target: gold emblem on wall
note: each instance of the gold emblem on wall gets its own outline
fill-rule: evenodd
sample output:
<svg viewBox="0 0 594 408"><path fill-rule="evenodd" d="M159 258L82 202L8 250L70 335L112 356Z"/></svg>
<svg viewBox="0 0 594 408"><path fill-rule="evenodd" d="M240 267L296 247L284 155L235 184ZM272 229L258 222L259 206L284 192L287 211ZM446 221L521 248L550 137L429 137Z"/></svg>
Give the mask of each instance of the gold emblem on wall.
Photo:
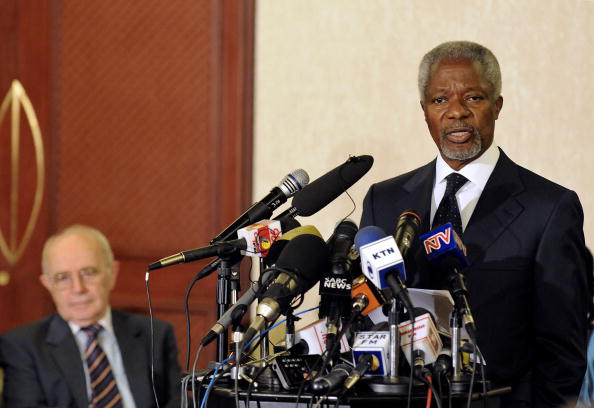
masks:
<svg viewBox="0 0 594 408"><path fill-rule="evenodd" d="M13 80L10 88L0 106L0 129L4 126L5 120L9 120L10 136L9 148L10 152L10 162L9 189L8 228L7 232L0 224L0 251L10 266L14 266L25 250L31 238L40 211L44 186L44 159L43 142L39 125L33 106L22 85L19 80ZM20 211L29 211L20 205L19 200L19 169L23 168L20 162L21 158L21 112L23 112L25 121L30 130L34 149L35 163L25 163L26 169L36 173L36 182L33 201L22 236L19 236L19 227ZM6 271L0 271L0 285L8 283L8 276ZM0 149L6 148L0 145Z"/></svg>

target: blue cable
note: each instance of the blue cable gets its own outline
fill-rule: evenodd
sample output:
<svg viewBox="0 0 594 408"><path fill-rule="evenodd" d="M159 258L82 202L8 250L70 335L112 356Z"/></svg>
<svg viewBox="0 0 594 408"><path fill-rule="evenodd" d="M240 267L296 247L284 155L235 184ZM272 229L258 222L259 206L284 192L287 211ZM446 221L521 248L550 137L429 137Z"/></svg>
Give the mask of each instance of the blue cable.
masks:
<svg viewBox="0 0 594 408"><path fill-rule="evenodd" d="M205 405L219 370L224 364L231 360L235 358L234 354L218 364L213 374L206 391L201 403L200 408L205 408ZM274 325L264 331L257 336L252 339L249 343L244 346L243 351L249 348L252 343L271 330L277 327L286 321L285 318ZM318 306L296 313L295 316L296 316L315 310L319 308L319 306Z"/></svg>

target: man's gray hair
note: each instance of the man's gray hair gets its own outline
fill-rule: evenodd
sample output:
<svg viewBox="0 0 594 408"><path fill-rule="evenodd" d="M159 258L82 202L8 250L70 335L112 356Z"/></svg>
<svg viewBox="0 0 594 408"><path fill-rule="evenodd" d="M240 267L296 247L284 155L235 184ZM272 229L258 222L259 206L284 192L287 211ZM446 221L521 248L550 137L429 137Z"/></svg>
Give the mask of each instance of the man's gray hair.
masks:
<svg viewBox="0 0 594 408"><path fill-rule="evenodd" d="M425 91L429 81L432 69L437 66L440 62L447 59L464 58L480 64L486 79L492 87L494 101L500 96L502 84L499 64L493 53L487 48L477 43L466 41L452 41L440 44L427 53L422 59L419 67L418 80L418 85L421 103L425 103Z"/></svg>
<svg viewBox="0 0 594 408"><path fill-rule="evenodd" d="M73 234L76 235L83 235L88 237L97 243L103 260L110 273L111 271L111 266L114 260L114 255L109 242L105 235L100 231L92 227L80 224L76 224L66 228L58 233L53 235L45 242L42 253L42 269L43 273L47 273L47 263L50 249L55 240L62 237Z"/></svg>

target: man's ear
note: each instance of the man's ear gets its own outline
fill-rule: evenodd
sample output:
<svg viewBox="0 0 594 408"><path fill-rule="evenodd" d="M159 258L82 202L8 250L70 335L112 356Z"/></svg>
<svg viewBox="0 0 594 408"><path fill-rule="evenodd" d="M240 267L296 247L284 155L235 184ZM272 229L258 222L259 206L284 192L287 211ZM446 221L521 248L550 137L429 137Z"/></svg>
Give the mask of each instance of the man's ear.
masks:
<svg viewBox="0 0 594 408"><path fill-rule="evenodd" d="M117 280L118 275L120 267L120 265L119 261L115 260L112 262L111 269L111 282L110 289L113 289Z"/></svg>
<svg viewBox="0 0 594 408"><path fill-rule="evenodd" d="M495 110L496 116L495 114L495 119L498 119L498 117L503 105L503 97L501 96L499 96L495 102Z"/></svg>
<svg viewBox="0 0 594 408"><path fill-rule="evenodd" d="M41 273L43 274L39 275L39 280L42 285L49 291L50 291L51 285L50 281L49 283L49 278L45 273Z"/></svg>
<svg viewBox="0 0 594 408"><path fill-rule="evenodd" d="M419 101L420 106L423 111L424 118L427 123L427 116L425 108L425 103L424 105L423 101Z"/></svg>

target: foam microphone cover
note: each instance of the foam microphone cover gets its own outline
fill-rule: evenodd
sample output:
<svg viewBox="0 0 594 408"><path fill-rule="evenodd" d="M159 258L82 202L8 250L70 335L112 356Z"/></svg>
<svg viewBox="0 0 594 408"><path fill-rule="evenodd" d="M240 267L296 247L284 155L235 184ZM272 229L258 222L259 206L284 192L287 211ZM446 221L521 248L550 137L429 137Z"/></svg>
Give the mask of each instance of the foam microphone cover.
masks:
<svg viewBox="0 0 594 408"><path fill-rule="evenodd" d="M280 254L276 264L276 268L290 271L296 274L299 278L299 282L303 293L314 285L320 278L320 274L329 267L329 251L326 243L321 237L311 234L305 234L297 236L290 240Z"/></svg>
<svg viewBox="0 0 594 408"><path fill-rule="evenodd" d="M274 265L277 261L280 255L289 242L296 237L302 235L306 234L310 234L315 235L322 238L322 236L315 226L311 225L306 225L304 226L298 226L287 231L287 230L283 229L283 231L286 231L278 240L274 242L268 251L268 253L264 260L265 265L268 266Z"/></svg>
<svg viewBox="0 0 594 408"><path fill-rule="evenodd" d="M365 175L373 165L373 157L368 155L351 157L344 163L307 185L301 190L296 193L292 201L292 206L297 209L297 215L302 216L311 216L319 211L334 200Z"/></svg>

